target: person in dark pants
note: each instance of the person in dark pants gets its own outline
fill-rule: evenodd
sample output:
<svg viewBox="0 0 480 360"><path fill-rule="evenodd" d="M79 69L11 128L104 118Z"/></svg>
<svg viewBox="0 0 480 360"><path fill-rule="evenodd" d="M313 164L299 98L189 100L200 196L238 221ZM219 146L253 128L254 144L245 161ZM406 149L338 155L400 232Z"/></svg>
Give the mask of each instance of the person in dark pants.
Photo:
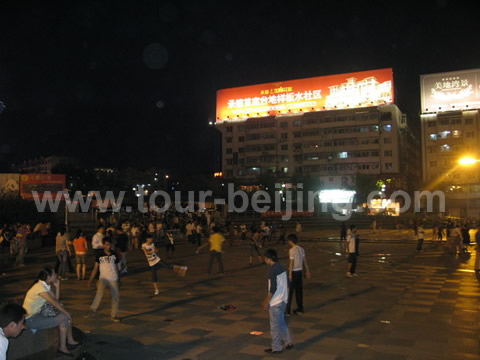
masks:
<svg viewBox="0 0 480 360"><path fill-rule="evenodd" d="M305 274L307 279L311 279L311 276L305 255L305 252L303 248L297 245L298 241L296 234L288 234L288 243L291 247L289 250L289 271L288 271L290 283L289 289L288 300L285 314L290 315L291 305L294 291L295 293L297 308L292 312L295 314L304 314L303 299L303 269L305 266Z"/></svg>
<svg viewBox="0 0 480 360"><path fill-rule="evenodd" d="M208 268L208 275L210 275L212 266L215 259L217 259L219 266L219 271L222 276L224 273L222 258L222 246L225 239L221 233L220 235L219 229L215 227L213 230L214 232L209 238L208 242L198 248L196 252L198 254L200 250L208 245L210 246L210 256Z"/></svg>
<svg viewBox="0 0 480 360"><path fill-rule="evenodd" d="M347 236L346 248L346 252L348 256L348 263L346 276L350 278L357 276L356 273L357 254L356 245L356 237L357 231L355 225L350 225L350 231Z"/></svg>
<svg viewBox="0 0 480 360"><path fill-rule="evenodd" d="M342 241L346 240L347 232L347 228L345 223L343 222L342 221L340 232L340 240Z"/></svg>

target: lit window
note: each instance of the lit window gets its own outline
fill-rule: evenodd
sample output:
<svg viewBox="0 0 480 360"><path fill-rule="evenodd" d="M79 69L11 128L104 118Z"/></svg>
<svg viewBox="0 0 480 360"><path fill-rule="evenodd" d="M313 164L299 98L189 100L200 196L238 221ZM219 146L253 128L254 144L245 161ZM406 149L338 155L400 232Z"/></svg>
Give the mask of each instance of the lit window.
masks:
<svg viewBox="0 0 480 360"><path fill-rule="evenodd" d="M429 137L430 140L435 141L437 140L437 134L430 134Z"/></svg>
<svg viewBox="0 0 480 360"><path fill-rule="evenodd" d="M453 130L452 133L453 138L459 138L461 135L461 131L459 130Z"/></svg>
<svg viewBox="0 0 480 360"><path fill-rule="evenodd" d="M392 130L392 125L383 125L383 130L388 132Z"/></svg>
<svg viewBox="0 0 480 360"><path fill-rule="evenodd" d="M441 146L440 149L443 152L447 152L451 150L450 146L446 144L445 144Z"/></svg>
<svg viewBox="0 0 480 360"><path fill-rule="evenodd" d="M443 131L438 134L439 136L439 138L444 139L445 139L452 133L449 131Z"/></svg>
<svg viewBox="0 0 480 360"><path fill-rule="evenodd" d="M338 153L338 158L339 158L343 159L348 158L348 153L346 152L342 152Z"/></svg>

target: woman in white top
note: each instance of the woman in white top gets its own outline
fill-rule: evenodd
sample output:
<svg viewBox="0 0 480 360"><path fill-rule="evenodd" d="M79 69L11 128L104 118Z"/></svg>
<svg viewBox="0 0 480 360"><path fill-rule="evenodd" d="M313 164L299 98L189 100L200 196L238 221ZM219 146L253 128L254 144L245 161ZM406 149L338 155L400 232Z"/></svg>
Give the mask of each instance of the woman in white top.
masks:
<svg viewBox="0 0 480 360"><path fill-rule="evenodd" d="M60 282L53 268L47 266L42 268L34 285L30 288L26 294L23 305L27 313L25 324L28 329L46 329L59 326L59 335L60 339L59 348L57 351L57 355L73 357L68 348L74 348L80 344L74 340L72 333L72 319L70 315L59 302L60 290ZM54 285L55 290L53 293L50 286Z"/></svg>

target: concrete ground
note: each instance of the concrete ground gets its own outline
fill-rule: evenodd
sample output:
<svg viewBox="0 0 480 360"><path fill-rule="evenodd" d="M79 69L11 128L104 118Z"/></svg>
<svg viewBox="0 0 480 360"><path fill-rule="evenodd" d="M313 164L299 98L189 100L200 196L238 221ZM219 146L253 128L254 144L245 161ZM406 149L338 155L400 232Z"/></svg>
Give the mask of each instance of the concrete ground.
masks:
<svg viewBox="0 0 480 360"><path fill-rule="evenodd" d="M434 245L427 241L423 252L416 253L412 235L406 231L382 230L376 232L360 231L362 241L358 266L358 278L345 278L346 260L336 231L320 230L301 233L313 279L304 282L305 314L288 316L287 321L296 347L276 356L263 353L270 344L268 313L262 310L261 303L267 291L267 266L258 264L248 266L249 246L237 240L232 248L226 245L224 257L225 275L208 277L206 273L208 258L207 251L195 256L195 246L183 242L179 243L173 262L190 266L185 279L168 270L159 270L161 293L155 297L144 255L138 251L129 254L129 274L121 279L120 323L110 322L110 303L108 289L97 314L90 318L84 318L94 297L94 291L87 288L85 281L77 281L74 276L62 283L62 301L73 316L74 324L87 333L86 351L97 359L265 359L269 358L339 360L362 359L397 360L480 359L479 300L479 279L473 271L475 255L453 256L441 245ZM11 271L0 279L2 298L21 299L41 266L54 263L53 249L41 249L28 253L25 268ZM283 265L288 263L288 245L275 244ZM237 308L233 311L220 310L219 306L230 304ZM250 335L250 331L261 331L263 335Z"/></svg>

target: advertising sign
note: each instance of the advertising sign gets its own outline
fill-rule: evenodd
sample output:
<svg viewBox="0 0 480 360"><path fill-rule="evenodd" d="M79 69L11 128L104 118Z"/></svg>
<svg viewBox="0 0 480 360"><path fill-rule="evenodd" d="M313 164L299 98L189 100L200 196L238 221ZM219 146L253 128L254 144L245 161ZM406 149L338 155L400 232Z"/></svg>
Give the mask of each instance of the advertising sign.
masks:
<svg viewBox="0 0 480 360"><path fill-rule="evenodd" d="M20 194L23 199L32 200L34 199L32 191L37 191L40 199L44 198L44 193L49 190L52 198L55 199L58 192L65 190L65 175L59 174L20 174Z"/></svg>
<svg viewBox="0 0 480 360"><path fill-rule="evenodd" d="M305 112L360 107L375 106L393 103L394 99L393 80L393 73L391 68L336 75L332 75L262 84L226 89L217 91L216 121L233 120L251 117Z"/></svg>
<svg viewBox="0 0 480 360"><path fill-rule="evenodd" d="M456 110L475 109L480 108L480 69L473 69L471 70L460 71L422 75L420 78L421 102L422 113L431 113Z"/></svg>
<svg viewBox="0 0 480 360"><path fill-rule="evenodd" d="M0 174L0 196L14 196L14 197L19 195L20 186L19 183L19 174L15 174L11 173L12 174Z"/></svg>

